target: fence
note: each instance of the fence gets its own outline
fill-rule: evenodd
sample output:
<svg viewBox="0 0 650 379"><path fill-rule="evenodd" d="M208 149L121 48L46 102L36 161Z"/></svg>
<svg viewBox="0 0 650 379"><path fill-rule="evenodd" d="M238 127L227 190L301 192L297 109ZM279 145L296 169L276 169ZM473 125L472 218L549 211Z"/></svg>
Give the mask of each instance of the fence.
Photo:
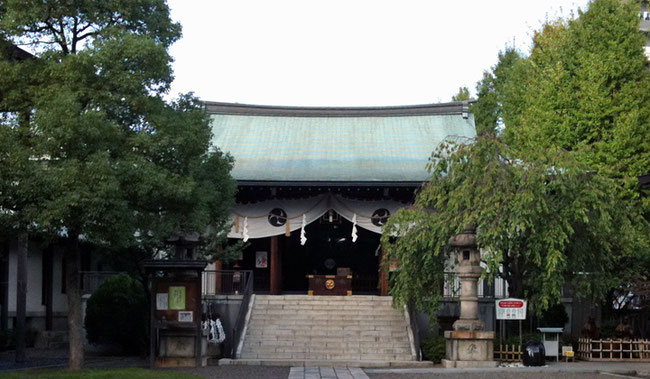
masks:
<svg viewBox="0 0 650 379"><path fill-rule="evenodd" d="M498 350L495 345L494 356L495 360L503 362L521 362L523 359L521 345L508 345L498 344Z"/></svg>
<svg viewBox="0 0 650 379"><path fill-rule="evenodd" d="M351 285L352 293L355 294L376 294L379 292L378 287L378 275L376 274L359 273L359 274L354 273L353 276Z"/></svg>
<svg viewBox="0 0 650 379"><path fill-rule="evenodd" d="M243 294L245 290L248 279L252 274L252 271L248 270L237 271L235 270L207 270L203 272L202 285L202 296L220 295Z"/></svg>
<svg viewBox="0 0 650 379"><path fill-rule="evenodd" d="M81 271L80 274L81 282L82 294L86 295L91 294L107 279L113 276L122 273L117 271Z"/></svg>
<svg viewBox="0 0 650 379"><path fill-rule="evenodd" d="M483 298L507 298L509 295L507 287L507 282L501 278L494 278L494 280L491 284L486 280L480 280L478 284L478 297ZM443 297L450 298L459 297L461 284L460 279L452 272L447 272L444 274Z"/></svg>
<svg viewBox="0 0 650 379"><path fill-rule="evenodd" d="M631 340L617 340L613 339L601 340L603 339L595 340L584 338L580 338L578 348L577 357L582 360L593 361L650 361L650 340L643 339Z"/></svg>

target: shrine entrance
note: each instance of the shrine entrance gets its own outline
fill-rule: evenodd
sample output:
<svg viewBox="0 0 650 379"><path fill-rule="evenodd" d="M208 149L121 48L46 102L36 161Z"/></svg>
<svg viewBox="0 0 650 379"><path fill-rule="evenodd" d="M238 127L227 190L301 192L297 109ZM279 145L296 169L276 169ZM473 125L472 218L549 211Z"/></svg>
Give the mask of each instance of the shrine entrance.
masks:
<svg viewBox="0 0 650 379"><path fill-rule="evenodd" d="M330 222L329 213L318 221L307 226L306 231L309 239L304 245L300 245L300 233L294 233L289 237L281 238L285 244L280 246L282 253L282 293L308 293L308 282L307 275L336 275L338 269L348 268L352 277L352 294L378 294L379 263L381 258L380 235L360 228L356 229L357 238L355 242L352 241L352 230L353 224L334 213Z"/></svg>

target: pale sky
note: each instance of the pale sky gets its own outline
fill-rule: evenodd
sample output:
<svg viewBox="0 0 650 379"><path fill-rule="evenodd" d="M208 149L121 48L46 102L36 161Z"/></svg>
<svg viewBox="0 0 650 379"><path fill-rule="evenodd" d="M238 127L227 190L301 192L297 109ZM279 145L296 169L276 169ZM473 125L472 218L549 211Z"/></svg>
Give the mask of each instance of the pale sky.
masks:
<svg viewBox="0 0 650 379"><path fill-rule="evenodd" d="M461 86L467 86L474 94L475 85L485 71L495 64L498 52L513 43L524 52L528 52L533 34L546 19L554 19L586 6L588 0L494 0L436 1L330 0L326 1L290 0L169 0L173 19L183 25L183 38L171 47L175 77L170 95L192 91L202 100L267 105L323 106L373 106L420 104L449 101Z"/></svg>

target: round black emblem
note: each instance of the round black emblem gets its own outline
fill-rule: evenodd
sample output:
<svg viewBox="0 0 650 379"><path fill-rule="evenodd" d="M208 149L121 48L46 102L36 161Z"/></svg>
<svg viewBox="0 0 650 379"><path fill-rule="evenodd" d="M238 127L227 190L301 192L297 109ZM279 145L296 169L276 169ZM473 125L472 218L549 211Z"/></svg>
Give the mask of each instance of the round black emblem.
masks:
<svg viewBox="0 0 650 379"><path fill-rule="evenodd" d="M282 226L286 224L287 216L286 212L283 209L279 208L275 208L269 212L268 218L268 222L273 226L278 227Z"/></svg>
<svg viewBox="0 0 650 379"><path fill-rule="evenodd" d="M381 227L385 225L390 215L390 213L387 209L383 208L382 208L375 210L372 215L372 219L371 220L372 224L376 226Z"/></svg>

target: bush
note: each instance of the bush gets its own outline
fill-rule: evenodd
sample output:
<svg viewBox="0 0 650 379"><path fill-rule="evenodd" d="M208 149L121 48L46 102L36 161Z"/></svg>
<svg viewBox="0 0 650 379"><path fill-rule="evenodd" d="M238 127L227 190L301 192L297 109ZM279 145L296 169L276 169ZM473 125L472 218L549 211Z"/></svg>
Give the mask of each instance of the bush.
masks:
<svg viewBox="0 0 650 379"><path fill-rule="evenodd" d="M423 360L433 361L431 362L435 363L440 363L443 358L445 358L446 350L446 341L444 337L437 336L429 338L421 342L421 347L423 358Z"/></svg>
<svg viewBox="0 0 650 379"><path fill-rule="evenodd" d="M119 274L108 279L97 288L88 301L86 313L85 325L89 342L94 343L102 343L117 344L123 348L126 353L144 353L148 345L148 322L149 310L147 298L142 284L126 274Z"/></svg>
<svg viewBox="0 0 650 379"><path fill-rule="evenodd" d="M542 313L540 320L540 326L545 327L564 327L564 326L568 320L568 316L562 303L561 303L550 306L546 311Z"/></svg>

